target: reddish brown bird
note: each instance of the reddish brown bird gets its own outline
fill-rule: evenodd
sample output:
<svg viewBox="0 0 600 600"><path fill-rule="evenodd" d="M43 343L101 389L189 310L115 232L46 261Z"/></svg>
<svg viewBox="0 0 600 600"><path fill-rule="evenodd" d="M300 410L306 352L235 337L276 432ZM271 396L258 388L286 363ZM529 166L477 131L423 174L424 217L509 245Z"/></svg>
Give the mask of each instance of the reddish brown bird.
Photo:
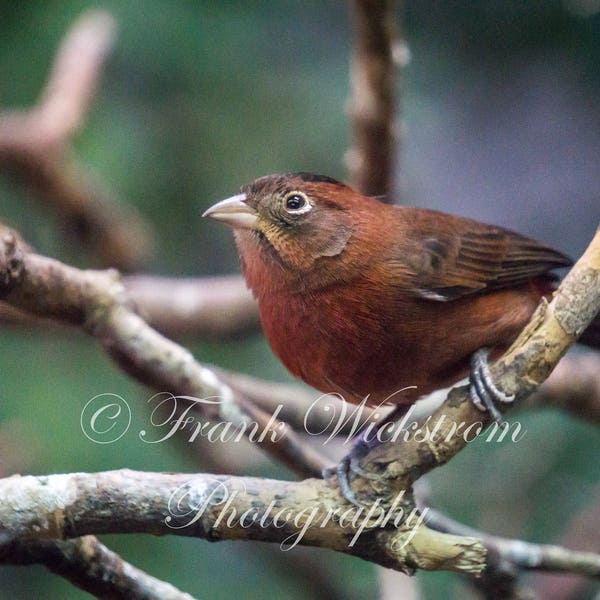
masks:
<svg viewBox="0 0 600 600"><path fill-rule="evenodd" d="M216 204L204 214L233 227L245 279L258 300L262 325L274 352L294 375L323 392L339 391L347 400L409 405L421 396L448 386L468 375L475 354L472 390L476 403L494 409L489 399L503 399L487 376L482 348L498 354L507 348L530 318L541 298L552 293L556 279L549 271L572 264L569 258L558 251L503 228L429 210L389 205L365 196L331 178L303 173L265 176L242 188L240 194Z"/></svg>

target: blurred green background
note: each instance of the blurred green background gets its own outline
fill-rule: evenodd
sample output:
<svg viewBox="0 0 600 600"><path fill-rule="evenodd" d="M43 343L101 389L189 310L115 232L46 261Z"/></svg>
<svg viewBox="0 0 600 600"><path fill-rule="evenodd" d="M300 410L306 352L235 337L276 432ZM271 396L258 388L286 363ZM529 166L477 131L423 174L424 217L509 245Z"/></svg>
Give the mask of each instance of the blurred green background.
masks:
<svg viewBox="0 0 600 600"><path fill-rule="evenodd" d="M5 0L0 3L0 108L23 108L34 103L45 82L55 49L72 22L88 7L109 10L119 22L119 33L86 124L75 140L78 157L127 204L135 205L156 229L156 251L147 271L174 276L237 272L237 260L230 232L200 219L202 210L262 174L285 171L311 171L345 179L343 156L351 139L344 108L348 94L348 62L352 36L345 2L237 1L163 1ZM403 133L394 185L405 203L436 208L511 227L577 255L591 238L600 216L600 6L598 0L534 2L406 2L402 26L411 51L411 63L404 73L402 97ZM125 467L149 470L194 471L202 468L180 444L145 445L135 433L148 425L145 401L151 394L117 371L93 340L71 331L47 333L6 328L0 332L0 470L4 474L94 471ZM528 433L520 443L474 444L430 478L433 501L457 518L491 532L542 542L558 541L574 515L600 494L600 436L595 428L557 413L543 412L519 417ZM258 544L225 542L218 544L172 537L110 536L106 542L130 562L200 598L377 598L377 571L367 563L315 548L292 557ZM41 252L80 266L93 266L92 259L66 236L58 217L0 172L0 220L18 229ZM185 340L198 359L271 379L290 380L259 335L227 342ZM96 445L84 436L79 424L81 409L91 397L108 391L127 398L135 415L129 434L112 445ZM78 598L87 596L40 567L0 569L1 598ZM468 586L449 574L418 574L424 598L467 598ZM264 460L248 463L247 474L290 477L284 469ZM590 586L579 598L594 596Z"/></svg>

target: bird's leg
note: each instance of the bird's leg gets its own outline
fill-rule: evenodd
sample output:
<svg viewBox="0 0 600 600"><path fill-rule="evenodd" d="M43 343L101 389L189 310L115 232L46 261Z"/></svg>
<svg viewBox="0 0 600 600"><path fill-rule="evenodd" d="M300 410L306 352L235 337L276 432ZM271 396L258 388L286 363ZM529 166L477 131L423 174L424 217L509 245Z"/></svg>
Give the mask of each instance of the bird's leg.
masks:
<svg viewBox="0 0 600 600"><path fill-rule="evenodd" d="M365 506L359 501L351 487L349 476L352 472L363 478L374 480L378 479L377 475L368 472L361 468L359 464L361 459L365 457L368 453L382 443L377 434L384 427L401 419L410 409L412 405L397 405L393 411L387 416L382 418L376 425L371 439L367 439L367 430L363 430L356 439L349 453L341 459L340 463L334 467L328 468L323 471L323 477L327 478L335 474L338 480L341 492L345 499L356 506L361 508Z"/></svg>
<svg viewBox="0 0 600 600"><path fill-rule="evenodd" d="M502 415L496 406L496 402L506 404L514 401L515 395L510 395L505 393L496 386L490 373L488 359L489 349L483 348L476 351L471 358L470 389L470 396L473 403L477 408L483 411L488 411L495 422L502 425Z"/></svg>

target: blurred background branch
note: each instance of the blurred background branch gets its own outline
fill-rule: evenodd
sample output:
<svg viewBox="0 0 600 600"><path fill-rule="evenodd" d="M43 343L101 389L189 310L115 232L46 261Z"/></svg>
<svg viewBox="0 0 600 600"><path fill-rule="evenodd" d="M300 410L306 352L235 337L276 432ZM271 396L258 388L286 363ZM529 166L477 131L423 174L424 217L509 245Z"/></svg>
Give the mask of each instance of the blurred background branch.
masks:
<svg viewBox="0 0 600 600"><path fill-rule="evenodd" d="M398 135L400 127L398 113L399 84L401 76L401 69L408 63L408 48L400 37L398 19L400 8L400 0L352 0L350 4L354 33L351 62L351 94L348 111L352 122L353 145L345 155L352 185L367 195L386 196L391 190L395 155L398 151Z"/></svg>
<svg viewBox="0 0 600 600"><path fill-rule="evenodd" d="M523 403L523 408L558 408L589 423L600 425L600 354L589 352L576 355L569 355L560 362L540 391L529 398Z"/></svg>
<svg viewBox="0 0 600 600"><path fill-rule="evenodd" d="M180 591L172 585L161 581L149 575L125 561L98 541L95 537L91 535L64 541L51 540L33 541L17 541L11 544L9 549L4 552L0 562L7 564L26 566L41 564L54 573L64 578L77 587L99 598L110 598L114 600L195 600L188 594Z"/></svg>
<svg viewBox="0 0 600 600"><path fill-rule="evenodd" d="M148 323L162 333L171 338L180 339L184 338L231 339L240 338L259 331L260 325L256 302L240 276L229 276L198 278L172 278L144 275L131 275L123 277L123 283L132 301ZM0 301L0 323L7 326L34 328L57 326L56 322L31 315Z"/></svg>
<svg viewBox="0 0 600 600"><path fill-rule="evenodd" d="M129 296L149 324L168 337L179 339L196 337L214 339L240 338L261 330L256 302L241 276L225 276L205 278L163 278L141 275L123 277L123 282Z"/></svg>
<svg viewBox="0 0 600 600"><path fill-rule="evenodd" d="M49 79L37 105L27 111L0 112L0 169L16 177L25 186L34 190L32 196L45 204L59 215L67 234L77 236L84 247L90 247L101 265L114 266L126 271L140 267L148 258L152 245L150 227L137 211L116 201L111 192L94 177L84 171L75 158L70 139L81 127L95 93L103 64L114 40L116 25L112 16L105 12L91 11L79 17L65 37L57 53Z"/></svg>

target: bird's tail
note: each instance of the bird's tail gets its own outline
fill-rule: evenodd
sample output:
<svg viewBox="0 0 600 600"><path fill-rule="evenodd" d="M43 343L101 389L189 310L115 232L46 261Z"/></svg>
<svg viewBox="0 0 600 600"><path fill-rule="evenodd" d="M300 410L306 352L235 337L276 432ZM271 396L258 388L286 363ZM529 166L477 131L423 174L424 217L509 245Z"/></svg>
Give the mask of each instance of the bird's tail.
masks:
<svg viewBox="0 0 600 600"><path fill-rule="evenodd" d="M584 332L579 339L579 342L588 346L598 349L600 349L600 312L592 322L589 326Z"/></svg>

